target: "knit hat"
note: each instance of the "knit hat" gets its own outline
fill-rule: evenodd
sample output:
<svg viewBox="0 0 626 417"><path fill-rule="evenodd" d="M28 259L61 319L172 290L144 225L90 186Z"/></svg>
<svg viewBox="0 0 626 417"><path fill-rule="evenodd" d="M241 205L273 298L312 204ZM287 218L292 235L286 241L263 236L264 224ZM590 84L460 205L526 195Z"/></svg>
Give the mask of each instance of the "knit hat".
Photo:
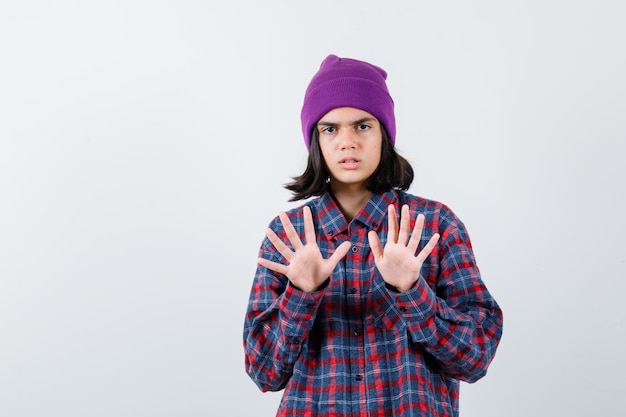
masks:
<svg viewBox="0 0 626 417"><path fill-rule="evenodd" d="M384 125L392 144L395 144L395 137L396 131L393 100L390 95L385 82L387 73L381 68L363 61L329 55L321 64L319 69L312 79L306 91L301 113L302 129L306 146L310 151L311 134L313 129L321 117L332 109L343 107L353 107L366 111L374 116Z"/></svg>

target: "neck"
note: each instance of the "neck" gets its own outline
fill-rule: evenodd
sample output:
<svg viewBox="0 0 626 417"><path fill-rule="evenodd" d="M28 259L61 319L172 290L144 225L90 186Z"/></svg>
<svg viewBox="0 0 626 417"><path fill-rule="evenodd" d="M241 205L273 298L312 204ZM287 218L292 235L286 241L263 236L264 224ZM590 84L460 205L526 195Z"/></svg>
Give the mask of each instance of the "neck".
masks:
<svg viewBox="0 0 626 417"><path fill-rule="evenodd" d="M349 223L365 205L373 195L373 193L364 188L356 188L354 189L342 187L334 187L331 182L331 190L336 202Z"/></svg>

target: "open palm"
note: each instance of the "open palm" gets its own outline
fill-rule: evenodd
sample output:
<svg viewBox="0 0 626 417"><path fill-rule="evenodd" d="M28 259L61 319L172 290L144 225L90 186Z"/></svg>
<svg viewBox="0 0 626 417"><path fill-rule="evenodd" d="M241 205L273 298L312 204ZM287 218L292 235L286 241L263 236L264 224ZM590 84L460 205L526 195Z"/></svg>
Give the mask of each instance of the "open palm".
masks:
<svg viewBox="0 0 626 417"><path fill-rule="evenodd" d="M346 254L351 244L347 241L342 243L328 259L324 259L317 244L311 212L309 206L304 206L303 211L305 238L305 243L302 242L286 213L280 212L279 217L293 250L286 245L276 234L273 230L267 229L266 234L268 238L289 264L284 264L273 262L263 258L258 259L259 264L288 277L292 284L303 291L308 292L315 291L332 273L336 265Z"/></svg>
<svg viewBox="0 0 626 417"><path fill-rule="evenodd" d="M401 292L406 291L411 288L419 278L419 274L424 261L432 251L439 239L439 234L435 233L424 248L416 254L423 230L424 214L418 214L412 233L410 235L410 218L408 205L404 205L401 210L400 223L398 228L395 207L391 204L388 208L388 232L387 241L383 250L378 236L375 231L369 231L368 236L370 247L374 256L375 263L384 280Z"/></svg>

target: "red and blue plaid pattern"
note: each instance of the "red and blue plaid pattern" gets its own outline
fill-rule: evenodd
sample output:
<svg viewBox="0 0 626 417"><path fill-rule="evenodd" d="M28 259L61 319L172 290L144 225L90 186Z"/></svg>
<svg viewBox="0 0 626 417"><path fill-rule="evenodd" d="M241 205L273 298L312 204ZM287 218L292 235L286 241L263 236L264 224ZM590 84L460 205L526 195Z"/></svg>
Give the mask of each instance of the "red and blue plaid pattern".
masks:
<svg viewBox="0 0 626 417"><path fill-rule="evenodd" d="M391 191L384 194L374 195L360 213L348 224L335 202L328 194L308 202L315 223L316 239L323 256L327 258L340 243L349 240L353 245L323 288L313 293L305 293L290 285L287 278L259 265L252 288L244 326L245 370L262 391L285 390L276 416L310 417L349 416L381 417L386 416L458 416L459 380L473 382L484 376L494 355L502 333L503 313L482 282L465 226L445 205L398 191ZM387 286L376 269L367 238L368 231L376 230L384 247L387 231L387 206L394 204L398 214L403 204L409 204L412 223L420 212L426 216L420 244L421 249L435 232L441 235L437 246L424 263L419 281L414 288L404 293L397 293ZM276 262L286 262L266 237L260 249L260 256ZM288 211L289 218L304 242L304 226L301 208ZM291 246L277 217L269 226L285 243Z"/></svg>

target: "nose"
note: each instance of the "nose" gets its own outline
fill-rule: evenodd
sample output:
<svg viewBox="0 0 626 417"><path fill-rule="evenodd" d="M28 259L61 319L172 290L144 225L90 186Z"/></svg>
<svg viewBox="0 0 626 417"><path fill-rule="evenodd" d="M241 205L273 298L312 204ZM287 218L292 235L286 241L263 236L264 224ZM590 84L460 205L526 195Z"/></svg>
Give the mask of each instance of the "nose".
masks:
<svg viewBox="0 0 626 417"><path fill-rule="evenodd" d="M339 144L340 142L341 149L352 149L356 147L356 142L357 140L355 132L354 132L350 129L343 129L340 133L340 139Z"/></svg>

